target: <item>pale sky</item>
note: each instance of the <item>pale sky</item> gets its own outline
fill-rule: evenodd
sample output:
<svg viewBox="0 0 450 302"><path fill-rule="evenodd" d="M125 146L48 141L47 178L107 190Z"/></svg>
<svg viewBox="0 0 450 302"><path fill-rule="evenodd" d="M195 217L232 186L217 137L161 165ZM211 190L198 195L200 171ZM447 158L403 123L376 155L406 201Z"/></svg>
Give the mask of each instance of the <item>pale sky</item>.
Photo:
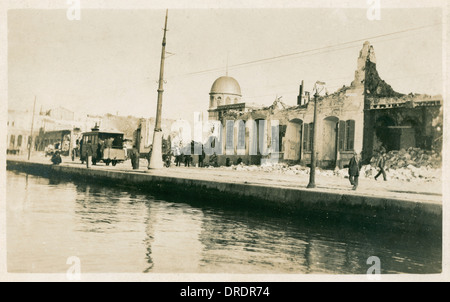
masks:
<svg viewBox="0 0 450 302"><path fill-rule="evenodd" d="M368 21L366 9L324 8L296 8L282 9L247 8L241 9L169 9L166 51L175 55L167 54L165 65L165 81L163 100L163 118L192 120L194 111L208 110L210 88L215 79L225 74L228 56L228 74L240 83L243 101L268 105L279 95L287 105L295 105L300 82L304 80L306 90L311 91L316 80L326 81L328 91L333 92L344 85L349 85L353 79L358 55L365 39L370 41L375 51L379 75L398 92L411 93L442 94L442 54L442 13L440 8L381 9L381 20ZM8 103L10 109L32 109L35 94L37 99L37 108L50 109L59 105L77 112L96 114L109 113L142 117L155 116L157 89L165 11L160 9L125 10L81 9L81 20L69 21L66 16L66 10L9 10L8 15ZM264 60L279 56L283 56L278 59ZM252 64L242 64L253 61L260 61Z"/></svg>

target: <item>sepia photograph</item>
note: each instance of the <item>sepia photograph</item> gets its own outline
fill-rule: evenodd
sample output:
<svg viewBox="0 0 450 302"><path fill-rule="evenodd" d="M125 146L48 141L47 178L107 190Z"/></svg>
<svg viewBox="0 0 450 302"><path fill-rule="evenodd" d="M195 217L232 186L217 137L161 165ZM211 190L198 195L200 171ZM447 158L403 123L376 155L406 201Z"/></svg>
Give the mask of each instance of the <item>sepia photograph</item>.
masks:
<svg viewBox="0 0 450 302"><path fill-rule="evenodd" d="M444 118L447 76L448 3L444 1L299 1L164 1L139 1L32 0L19 2L7 1L1 4L1 128L0 279L4 281L141 281L155 282L188 281L262 282L283 281L448 281L445 201L448 197L447 124ZM176 293L180 296L270 296L270 287L199 289L191 286Z"/></svg>

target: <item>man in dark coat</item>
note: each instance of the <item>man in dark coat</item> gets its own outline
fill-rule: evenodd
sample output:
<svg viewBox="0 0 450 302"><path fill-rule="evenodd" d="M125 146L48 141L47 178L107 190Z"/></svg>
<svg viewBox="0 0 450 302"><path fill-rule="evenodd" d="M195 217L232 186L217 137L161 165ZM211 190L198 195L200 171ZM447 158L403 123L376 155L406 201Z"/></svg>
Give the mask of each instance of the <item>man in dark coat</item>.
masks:
<svg viewBox="0 0 450 302"><path fill-rule="evenodd" d="M184 161L185 167L190 167L190 165L192 158L190 154L186 154L188 155L184 155Z"/></svg>
<svg viewBox="0 0 450 302"><path fill-rule="evenodd" d="M202 152L199 156L199 164L198 162L199 167L204 167L204 160L206 155L204 149L202 145Z"/></svg>
<svg viewBox="0 0 450 302"><path fill-rule="evenodd" d="M59 153L59 151L55 151L55 152L52 157L51 160L54 165L59 165L62 161L61 157Z"/></svg>
<svg viewBox="0 0 450 302"><path fill-rule="evenodd" d="M357 189L358 183L359 174L362 164L357 152L354 152L353 156L350 160L349 165L349 178L350 182L353 186L353 188L351 189L355 190Z"/></svg>
<svg viewBox="0 0 450 302"><path fill-rule="evenodd" d="M129 151L129 156L131 160L132 168L135 169L139 169L139 160L140 156L138 151L136 147L137 146L132 146L134 147L130 150Z"/></svg>

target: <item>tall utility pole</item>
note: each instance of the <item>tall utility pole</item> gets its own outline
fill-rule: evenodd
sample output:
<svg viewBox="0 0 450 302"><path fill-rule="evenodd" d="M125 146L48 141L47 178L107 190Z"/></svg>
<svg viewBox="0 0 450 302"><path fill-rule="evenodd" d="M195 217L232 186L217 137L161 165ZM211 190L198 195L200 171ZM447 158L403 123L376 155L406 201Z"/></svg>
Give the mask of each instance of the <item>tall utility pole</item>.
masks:
<svg viewBox="0 0 450 302"><path fill-rule="evenodd" d="M28 152L28 160L30 160L31 150L33 142L33 133L34 119L35 111L36 99L36 95L34 98L33 115L32 114L31 130L29 139Z"/></svg>
<svg viewBox="0 0 450 302"><path fill-rule="evenodd" d="M161 117L162 104L163 86L163 82L165 53L166 39L167 24L168 14L168 10L166 9L165 23L162 44L161 60L159 82L158 93L157 108L155 124L152 146L151 156L148 165L148 169L158 169L163 168L162 153L162 140Z"/></svg>
<svg viewBox="0 0 450 302"><path fill-rule="evenodd" d="M317 81L314 88L315 92L314 97L314 105L313 126L313 133L311 151L311 156L310 175L309 182L307 186L307 188L315 188L315 180L316 158L316 152L317 128L317 99L319 96L319 86L323 86L322 90L325 84L326 83Z"/></svg>

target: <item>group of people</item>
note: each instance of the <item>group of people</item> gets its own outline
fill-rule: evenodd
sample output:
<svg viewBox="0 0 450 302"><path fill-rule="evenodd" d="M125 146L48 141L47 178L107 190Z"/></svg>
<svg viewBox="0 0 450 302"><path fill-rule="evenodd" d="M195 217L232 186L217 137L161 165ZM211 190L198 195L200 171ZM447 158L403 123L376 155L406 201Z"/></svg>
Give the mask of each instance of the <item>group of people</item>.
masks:
<svg viewBox="0 0 450 302"><path fill-rule="evenodd" d="M353 156L350 160L348 168L349 176L349 180L353 190L356 190L358 186L360 171L362 167L362 161L358 153L354 152ZM379 153L376 163L376 166L379 172L373 177L376 181L382 174L384 182L387 180L385 168L386 162L385 156L386 152L384 148L382 148ZM179 148L175 148L175 160L176 166L180 166L183 161L186 168L192 164L192 155L185 155L179 152ZM134 146L129 152L129 156L133 169L139 169L139 160L140 156L136 146ZM89 167L89 161L92 160L92 156L94 152L94 149L90 141L89 141L86 147L87 163L87 167ZM59 165L62 161L60 153L57 149L51 157L51 162L55 165ZM202 147L202 152L199 156L198 167L204 167L204 160L206 156ZM172 152L169 153L164 155L164 162L167 168L170 166ZM102 150L100 141L96 152L102 153ZM217 162L217 157L215 154L210 158L210 162L216 160ZM101 159L101 153L96 155ZM149 156L148 160L150 160L150 156Z"/></svg>
<svg viewBox="0 0 450 302"><path fill-rule="evenodd" d="M181 152L179 147L175 147L174 150L175 162L176 166L181 166L181 162L182 164L183 162L185 167L190 167L192 164L193 159L191 155L189 154L184 154ZM206 155L204 150L202 146L202 150L201 154L198 157L198 167L204 167L204 160L206 156Z"/></svg>
<svg viewBox="0 0 450 302"><path fill-rule="evenodd" d="M359 174L362 166L362 162L360 157L358 153L354 152L353 156L350 160L349 165L349 180L352 186L352 189L355 190L357 189L358 185ZM387 180L385 169L386 160L385 156L386 152L384 148L382 148L379 153L379 155L376 162L376 166L378 170L378 173L374 177L375 180L382 175L384 181L388 181Z"/></svg>

